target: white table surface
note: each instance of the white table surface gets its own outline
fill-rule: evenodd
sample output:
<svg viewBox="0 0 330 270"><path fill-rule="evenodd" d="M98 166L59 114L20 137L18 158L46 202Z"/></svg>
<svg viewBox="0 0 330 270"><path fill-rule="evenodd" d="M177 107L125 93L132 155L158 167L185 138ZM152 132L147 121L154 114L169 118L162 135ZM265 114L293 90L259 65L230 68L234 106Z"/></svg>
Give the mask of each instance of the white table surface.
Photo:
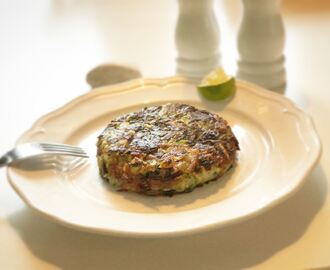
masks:
<svg viewBox="0 0 330 270"><path fill-rule="evenodd" d="M330 269L330 121L330 1L283 0L283 13L286 29L286 46L285 50L288 85L286 94L312 116L323 144L323 154L320 163L310 175L302 188L286 201L257 217L216 231L183 237L163 239L129 239L97 235L73 230L51 222L29 210L8 184L5 169L0 170L0 269L159 269L308 269ZM128 1L102 0L36 0L32 1L16 0L2 0L0 4L0 119L1 123L0 142L0 153L4 152L14 145L16 140L36 119L90 89L85 80L86 73L98 64L108 62L126 65L139 69L144 77L163 77L175 74L175 57L174 32L178 10L176 0L161 1L147 0ZM240 1L218 0L215 5L221 32L221 49L223 64L227 71L235 73L237 56L236 37L241 15Z"/></svg>

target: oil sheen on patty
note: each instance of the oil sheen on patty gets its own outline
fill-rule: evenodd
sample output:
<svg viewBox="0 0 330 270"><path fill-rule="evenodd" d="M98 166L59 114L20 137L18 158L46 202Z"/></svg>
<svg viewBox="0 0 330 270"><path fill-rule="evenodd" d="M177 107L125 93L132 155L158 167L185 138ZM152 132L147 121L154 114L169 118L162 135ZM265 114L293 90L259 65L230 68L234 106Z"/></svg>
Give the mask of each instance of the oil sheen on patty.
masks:
<svg viewBox="0 0 330 270"><path fill-rule="evenodd" d="M200 110L192 106L184 104L171 104L147 107L139 111L130 113L113 119L98 137L97 146L97 157L100 175L117 190L134 192L150 195L172 195L176 193L189 192L196 187L213 180L218 179L236 163L236 153L239 149L239 144L230 127L225 120L217 115L204 110Z"/></svg>

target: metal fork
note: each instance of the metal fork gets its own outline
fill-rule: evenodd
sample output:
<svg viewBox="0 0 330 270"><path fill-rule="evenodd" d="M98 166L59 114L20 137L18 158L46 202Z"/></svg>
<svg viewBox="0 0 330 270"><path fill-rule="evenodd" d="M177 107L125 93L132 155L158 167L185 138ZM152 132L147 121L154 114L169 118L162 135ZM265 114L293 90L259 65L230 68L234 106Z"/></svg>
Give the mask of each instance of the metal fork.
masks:
<svg viewBox="0 0 330 270"><path fill-rule="evenodd" d="M53 155L62 155L79 157L84 158L88 158L87 153L80 147L63 144L45 143L24 143L26 144L21 144L17 146L0 157L0 167L8 165L15 165L15 163L24 162L25 160L41 158Z"/></svg>

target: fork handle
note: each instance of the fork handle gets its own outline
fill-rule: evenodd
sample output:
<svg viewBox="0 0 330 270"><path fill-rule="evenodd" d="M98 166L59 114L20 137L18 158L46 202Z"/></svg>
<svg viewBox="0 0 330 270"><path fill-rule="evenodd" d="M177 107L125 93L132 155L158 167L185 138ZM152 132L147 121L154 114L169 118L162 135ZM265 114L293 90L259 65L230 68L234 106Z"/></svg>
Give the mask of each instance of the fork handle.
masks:
<svg viewBox="0 0 330 270"><path fill-rule="evenodd" d="M5 155L1 157L0 160L0 168L5 166L9 163L9 159L5 156L7 155Z"/></svg>

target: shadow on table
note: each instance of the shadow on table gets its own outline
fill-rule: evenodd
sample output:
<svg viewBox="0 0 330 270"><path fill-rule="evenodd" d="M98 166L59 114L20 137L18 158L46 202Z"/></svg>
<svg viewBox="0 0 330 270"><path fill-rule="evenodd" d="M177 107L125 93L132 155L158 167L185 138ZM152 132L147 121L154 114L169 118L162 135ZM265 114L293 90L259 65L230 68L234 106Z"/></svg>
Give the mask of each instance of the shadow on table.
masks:
<svg viewBox="0 0 330 270"><path fill-rule="evenodd" d="M302 237L316 214L325 202L328 186L322 169L319 165L308 178L302 188L286 201L261 215L241 223L232 225L211 232L175 238L159 239L134 239L97 235L73 230L48 221L27 208L16 213L9 217L9 222L18 232L22 239L33 254L39 258L63 269L77 270L92 269L141 269L145 270L152 269L187 269L191 270L210 269L244 269L263 262L279 251L285 248Z"/></svg>

